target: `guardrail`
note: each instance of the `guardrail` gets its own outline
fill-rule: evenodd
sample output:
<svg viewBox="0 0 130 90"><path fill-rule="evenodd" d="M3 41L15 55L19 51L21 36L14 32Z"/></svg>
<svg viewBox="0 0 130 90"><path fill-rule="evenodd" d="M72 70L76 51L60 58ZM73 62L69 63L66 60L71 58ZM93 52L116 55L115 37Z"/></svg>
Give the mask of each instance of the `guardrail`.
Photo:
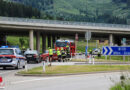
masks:
<svg viewBox="0 0 130 90"><path fill-rule="evenodd" d="M130 25L116 24L111 24L97 23L84 22L80 22L68 21L64 21L54 20L50 20L36 19L21 18L6 17L0 17L0 21L6 21L15 22L19 22L34 23L38 23L42 24L40 23L47 24L56 24L67 25L71 25L75 26L73 25L84 26L88 26L101 27L105 27L120 28L130 28Z"/></svg>

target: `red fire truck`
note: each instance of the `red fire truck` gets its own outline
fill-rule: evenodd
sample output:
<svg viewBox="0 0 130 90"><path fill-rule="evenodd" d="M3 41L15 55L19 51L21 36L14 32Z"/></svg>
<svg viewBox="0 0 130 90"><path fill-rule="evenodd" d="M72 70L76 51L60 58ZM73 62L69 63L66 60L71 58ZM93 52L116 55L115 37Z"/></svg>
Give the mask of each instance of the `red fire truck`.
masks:
<svg viewBox="0 0 130 90"><path fill-rule="evenodd" d="M57 40L55 44L55 50L52 51L56 52L58 48L60 51L62 47L64 49L62 50L67 50L67 44L69 47L68 48L69 52L67 57L69 58L70 57L72 56L70 55L75 56L75 42L72 40ZM49 53L47 50L47 52L42 54L41 57L42 60L47 60L49 57ZM54 60L58 60L58 57L56 53L53 53L52 59Z"/></svg>
<svg viewBox="0 0 130 90"><path fill-rule="evenodd" d="M72 56L70 55L74 56L75 54L75 42L72 40L57 40L55 44L55 50L57 50L57 49L61 50L62 47L64 51L65 50L67 49L67 44L69 47L69 55Z"/></svg>

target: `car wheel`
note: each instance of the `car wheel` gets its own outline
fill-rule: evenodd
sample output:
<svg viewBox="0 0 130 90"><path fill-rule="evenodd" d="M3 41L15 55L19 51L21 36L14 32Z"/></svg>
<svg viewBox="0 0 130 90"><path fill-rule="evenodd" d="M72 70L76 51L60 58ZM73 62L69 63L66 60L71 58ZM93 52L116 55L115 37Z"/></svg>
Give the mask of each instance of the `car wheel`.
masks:
<svg viewBox="0 0 130 90"><path fill-rule="evenodd" d="M19 69L20 67L20 63L18 62L16 67L15 68L15 69Z"/></svg>
<svg viewBox="0 0 130 90"><path fill-rule="evenodd" d="M40 60L36 59L36 63L39 63L39 61Z"/></svg>
<svg viewBox="0 0 130 90"><path fill-rule="evenodd" d="M29 63L29 61L26 62Z"/></svg>
<svg viewBox="0 0 130 90"><path fill-rule="evenodd" d="M6 70L6 67L3 67L4 70Z"/></svg>
<svg viewBox="0 0 130 90"><path fill-rule="evenodd" d="M61 62L61 60L58 60L58 62Z"/></svg>
<svg viewBox="0 0 130 90"><path fill-rule="evenodd" d="M23 66L23 70L25 67L26 66Z"/></svg>

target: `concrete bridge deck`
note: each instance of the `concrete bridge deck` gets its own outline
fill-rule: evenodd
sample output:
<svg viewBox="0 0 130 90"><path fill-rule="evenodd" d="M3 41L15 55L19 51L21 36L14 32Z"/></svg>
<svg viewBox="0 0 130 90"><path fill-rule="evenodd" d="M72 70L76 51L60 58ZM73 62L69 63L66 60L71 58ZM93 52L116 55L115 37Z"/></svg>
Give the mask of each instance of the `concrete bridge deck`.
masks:
<svg viewBox="0 0 130 90"><path fill-rule="evenodd" d="M92 37L108 38L110 42L110 45L113 45L114 43L114 41L118 41L122 39L123 37L128 38L130 38L129 33L130 35L130 25L112 24L97 23L79 22L66 21L48 20L35 19L19 18L1 17L0 18L0 28L1 34L4 33L7 35L29 35L29 42L30 46L28 46L32 49L34 48L33 41L33 37L36 36L37 48L38 52L40 49L40 36L41 34L43 41L42 39L43 45L43 51L45 50L46 42L46 38L48 35L48 42L51 42L51 38L53 35L54 42L55 40L57 35L68 36L75 36L76 33L80 34L78 35L84 37L85 32L89 31L92 32ZM117 38L114 38L115 37Z"/></svg>

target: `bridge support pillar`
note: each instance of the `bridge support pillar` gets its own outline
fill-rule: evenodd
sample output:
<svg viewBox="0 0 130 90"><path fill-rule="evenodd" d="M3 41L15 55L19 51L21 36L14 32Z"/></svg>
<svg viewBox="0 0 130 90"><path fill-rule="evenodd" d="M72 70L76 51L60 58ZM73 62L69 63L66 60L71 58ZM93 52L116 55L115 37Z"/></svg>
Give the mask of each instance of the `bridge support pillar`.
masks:
<svg viewBox="0 0 130 90"><path fill-rule="evenodd" d="M34 49L33 36L33 30L30 30L29 33L29 46L32 51Z"/></svg>
<svg viewBox="0 0 130 90"><path fill-rule="evenodd" d="M0 46L7 45L7 39L6 41L7 37L6 39L6 34L0 34Z"/></svg>
<svg viewBox="0 0 130 90"><path fill-rule="evenodd" d="M48 35L48 47L51 47L51 41L52 43L51 36L51 35Z"/></svg>
<svg viewBox="0 0 130 90"><path fill-rule="evenodd" d="M114 45L114 41L113 38L114 40L113 34L110 34L109 37L109 45L112 46Z"/></svg>
<svg viewBox="0 0 130 90"><path fill-rule="evenodd" d="M42 34L42 52L44 53L46 49L46 34Z"/></svg>
<svg viewBox="0 0 130 90"><path fill-rule="evenodd" d="M55 45L56 38L54 34L52 37L52 46L54 49Z"/></svg>
<svg viewBox="0 0 130 90"><path fill-rule="evenodd" d="M36 49L39 53L40 51L40 32L37 32L36 35Z"/></svg>

